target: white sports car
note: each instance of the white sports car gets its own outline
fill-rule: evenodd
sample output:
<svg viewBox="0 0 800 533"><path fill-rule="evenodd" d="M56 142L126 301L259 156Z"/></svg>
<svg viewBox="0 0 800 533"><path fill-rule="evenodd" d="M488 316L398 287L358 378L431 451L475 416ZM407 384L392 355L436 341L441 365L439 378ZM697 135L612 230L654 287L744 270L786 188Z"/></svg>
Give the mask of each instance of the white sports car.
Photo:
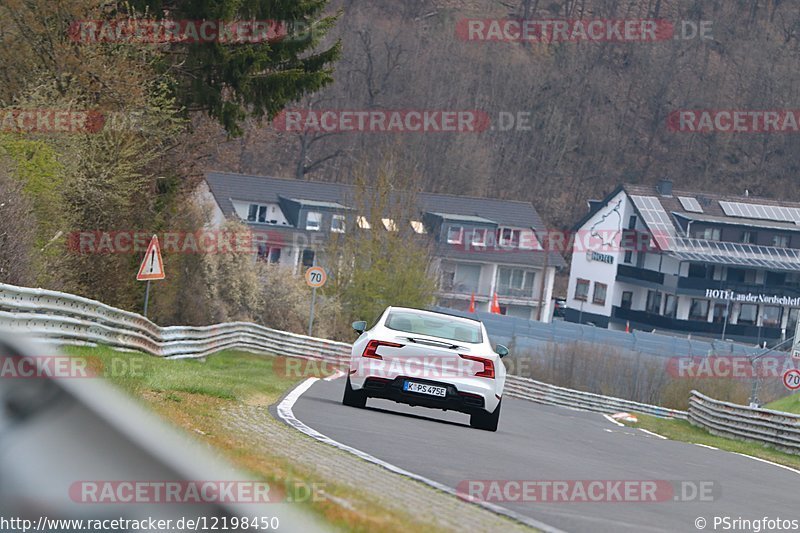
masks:
<svg viewBox="0 0 800 533"><path fill-rule="evenodd" d="M353 328L361 334L353 346L351 360L343 398L343 405L364 408L368 398L383 398L410 405L458 411L469 414L471 427L492 431L497 431L506 370L500 359L508 354L508 348L497 344L497 350L492 349L484 326L480 321L433 312L399 307L388 307L371 330L367 330L366 321L353 322Z"/></svg>

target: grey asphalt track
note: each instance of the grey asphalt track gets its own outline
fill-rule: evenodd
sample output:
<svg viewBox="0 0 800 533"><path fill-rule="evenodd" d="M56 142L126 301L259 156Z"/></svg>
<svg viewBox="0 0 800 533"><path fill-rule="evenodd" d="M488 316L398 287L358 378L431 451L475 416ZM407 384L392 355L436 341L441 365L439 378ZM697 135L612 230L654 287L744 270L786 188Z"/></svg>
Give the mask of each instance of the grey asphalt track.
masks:
<svg viewBox="0 0 800 533"><path fill-rule="evenodd" d="M659 531L697 531L695 520L702 517L707 521L705 531L714 531L714 516L755 520L766 517L800 521L800 474L736 454L658 438L632 428L619 427L600 415L504 397L500 425L496 433L470 429L467 415L403 405L384 400L369 399L366 410L341 406L344 379L318 382L300 397L292 411L299 420L330 438L406 470L454 488L466 480L627 480L714 481L714 501L626 503L588 503L496 502L506 508L562 530L572 532ZM721 523L715 531L723 531Z"/></svg>

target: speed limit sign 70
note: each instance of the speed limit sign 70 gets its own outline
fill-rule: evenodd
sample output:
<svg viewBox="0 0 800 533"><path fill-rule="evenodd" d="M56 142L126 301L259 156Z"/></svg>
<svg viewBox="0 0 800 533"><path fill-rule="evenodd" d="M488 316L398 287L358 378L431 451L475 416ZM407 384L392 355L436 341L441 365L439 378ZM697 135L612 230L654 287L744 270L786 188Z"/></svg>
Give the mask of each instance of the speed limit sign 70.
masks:
<svg viewBox="0 0 800 533"><path fill-rule="evenodd" d="M306 271L305 278L307 283L309 287L316 288L322 287L326 283L327 279L327 273L322 267L316 266L310 268Z"/></svg>
<svg viewBox="0 0 800 533"><path fill-rule="evenodd" d="M790 369L785 372L783 378L783 382L787 389L794 391L800 389L800 370L796 369Z"/></svg>

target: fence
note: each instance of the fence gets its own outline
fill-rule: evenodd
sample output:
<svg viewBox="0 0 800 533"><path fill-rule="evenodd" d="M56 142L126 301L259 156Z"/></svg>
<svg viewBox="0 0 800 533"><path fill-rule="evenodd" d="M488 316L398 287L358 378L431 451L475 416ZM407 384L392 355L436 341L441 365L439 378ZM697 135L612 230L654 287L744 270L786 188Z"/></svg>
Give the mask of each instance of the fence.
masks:
<svg viewBox="0 0 800 533"><path fill-rule="evenodd" d="M752 408L712 399L696 391L692 391L687 418L691 424L701 427L716 435L726 437L768 444L787 453L800 454L800 416L782 412L759 408Z"/></svg>
<svg viewBox="0 0 800 533"><path fill-rule="evenodd" d="M92 344L105 344L119 349L136 350L166 358L197 358L225 349L241 349L300 357L324 358L332 361L346 362L350 353L350 345L276 330L250 323L234 322L202 327L160 327L140 315L115 308L86 298L59 292L0 284L0 328L11 333L22 333L50 343L79 345Z"/></svg>
<svg viewBox="0 0 800 533"><path fill-rule="evenodd" d="M516 350L537 349L548 343L565 344L579 342L612 346L625 356L651 358L685 356L705 356L709 354L737 356L750 355L759 352L759 347L719 340L691 339L664 334L636 331L630 333L563 321L554 321L546 323L514 317L498 315L484 312L472 313L437 306L434 310L450 314L480 319L485 325L488 332L496 342L513 345Z"/></svg>

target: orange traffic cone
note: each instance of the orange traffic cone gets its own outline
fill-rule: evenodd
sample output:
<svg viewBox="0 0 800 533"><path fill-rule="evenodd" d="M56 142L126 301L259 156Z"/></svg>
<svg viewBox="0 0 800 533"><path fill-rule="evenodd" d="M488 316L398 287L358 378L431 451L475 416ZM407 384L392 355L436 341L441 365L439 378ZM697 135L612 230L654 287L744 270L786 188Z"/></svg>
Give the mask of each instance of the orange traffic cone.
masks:
<svg viewBox="0 0 800 533"><path fill-rule="evenodd" d="M474 291L471 296L470 304L469 308L469 312L471 313L475 313L475 298Z"/></svg>
<svg viewBox="0 0 800 533"><path fill-rule="evenodd" d="M498 300L497 293L495 292L493 296L492 304L491 305L490 312L494 314L501 314L500 308Z"/></svg>
<svg viewBox="0 0 800 533"><path fill-rule="evenodd" d="M625 330L626 333L630 333L630 322L628 321L626 321L626 325Z"/></svg>

